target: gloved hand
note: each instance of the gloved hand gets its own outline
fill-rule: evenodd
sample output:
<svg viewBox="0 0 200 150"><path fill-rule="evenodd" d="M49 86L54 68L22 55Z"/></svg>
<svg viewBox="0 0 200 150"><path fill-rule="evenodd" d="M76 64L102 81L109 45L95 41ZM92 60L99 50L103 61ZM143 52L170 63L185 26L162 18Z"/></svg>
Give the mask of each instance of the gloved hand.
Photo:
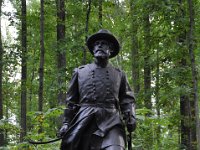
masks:
<svg viewBox="0 0 200 150"><path fill-rule="evenodd" d="M68 123L64 123L59 132L59 136L61 137L65 134L69 127Z"/></svg>
<svg viewBox="0 0 200 150"><path fill-rule="evenodd" d="M125 122L125 124L127 128L128 132L133 132L136 128L136 119L135 115L136 117L135 112L135 103L133 102L131 103L125 103L120 105L122 113L123 119Z"/></svg>
<svg viewBox="0 0 200 150"><path fill-rule="evenodd" d="M129 117L126 124L128 132L133 132L136 128L136 122L135 118L131 117Z"/></svg>

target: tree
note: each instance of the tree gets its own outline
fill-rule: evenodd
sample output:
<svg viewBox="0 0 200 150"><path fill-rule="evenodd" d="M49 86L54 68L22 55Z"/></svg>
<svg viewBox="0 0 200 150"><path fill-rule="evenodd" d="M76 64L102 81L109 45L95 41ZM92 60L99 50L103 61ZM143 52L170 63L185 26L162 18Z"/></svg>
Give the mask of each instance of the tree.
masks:
<svg viewBox="0 0 200 150"><path fill-rule="evenodd" d="M44 59L45 55L44 40L44 0L41 0L40 3L40 16L41 14L40 19L40 59L39 76L39 81L38 98L39 98L38 103L38 111L42 112L43 110L43 95L44 87L43 89L44 83L44 64L45 60ZM42 126L41 124L39 131L40 132L42 132Z"/></svg>
<svg viewBox="0 0 200 150"><path fill-rule="evenodd" d="M136 6L136 2L130 1L130 7L131 17L132 15L131 20L131 31L132 35L131 40L132 41L131 44L132 45L131 48L132 52L131 50L132 58L132 78L133 82L134 92L136 95L139 93L140 88L139 79L140 81L139 76L139 60L138 43L137 31L138 29L138 21L136 15L137 17L136 11L137 13Z"/></svg>
<svg viewBox="0 0 200 150"><path fill-rule="evenodd" d="M1 16L0 18L0 120L3 119L3 88L2 86L3 82L2 84L3 74L3 49L2 40L1 35L2 37L1 30ZM0 129L0 146L4 144L4 136L3 131L4 130ZM0 0L0 17L2 13L2 2L4 1Z"/></svg>
<svg viewBox="0 0 200 150"><path fill-rule="evenodd" d="M91 10L91 2L93 1L89 0L88 0L87 11L86 16L85 31L85 44L87 42L88 36L89 21L90 14ZM82 60L83 64L86 64L86 47L84 47L83 56L83 62Z"/></svg>
<svg viewBox="0 0 200 150"><path fill-rule="evenodd" d="M196 131L197 147L195 148L200 149L200 133L199 126L200 128L199 114L198 97L198 83L197 76L196 63L194 51L195 45L195 39L194 35L195 27L194 29L195 24L195 20L194 7L193 0L188 0L189 12L189 33L188 44L190 59L192 75L192 96L191 98L194 104L195 117L195 121L194 121L196 125Z"/></svg>
<svg viewBox="0 0 200 150"><path fill-rule="evenodd" d="M66 87L66 57L65 42L65 0L56 0L57 8L57 58L58 76L58 103L60 104L64 104Z"/></svg>
<svg viewBox="0 0 200 150"><path fill-rule="evenodd" d="M145 106L146 108L151 110L152 109L151 96L151 67L150 56L151 52L150 35L150 21L149 14L150 6L148 6L148 3L145 3L146 7L146 9L144 13L143 19L144 23L144 95L144 100Z"/></svg>
<svg viewBox="0 0 200 150"><path fill-rule="evenodd" d="M99 16L98 14L99 22L99 27L102 28L103 26L103 19L102 21L103 15L102 8L103 0L99 0Z"/></svg>
<svg viewBox="0 0 200 150"><path fill-rule="evenodd" d="M180 89L180 111L181 119L180 117L181 138L180 142L181 146L181 148L188 149L196 149L197 140L196 137L195 115L195 102L194 98L191 93L188 89L192 89L192 76L194 77L190 69L190 64L189 60L190 60L187 46L189 42L189 52L193 51L194 45L190 45L193 39L193 22L191 17L189 21L188 19L188 15L186 10L187 6L187 4L185 1L179 0L179 5L178 9L177 18L181 18L176 20L177 43L177 45L178 53L173 57L176 57L176 66L178 71L177 80L177 84L179 85ZM189 28L189 33L188 31Z"/></svg>
<svg viewBox="0 0 200 150"><path fill-rule="evenodd" d="M26 126L26 122L27 104L27 89L26 85L27 79L27 34L26 17L26 0L22 0L21 3L21 46L22 54L21 59L22 57L21 64L21 123L20 121L21 126L20 141L23 141L27 131Z"/></svg>
<svg viewBox="0 0 200 150"><path fill-rule="evenodd" d="M40 15L41 15L40 18L40 60L39 75L39 92L38 90L39 95L38 98L39 96L38 110L41 111L43 110L43 88L44 82L43 84L44 80L44 60L45 62L44 58L45 54L44 41L44 0L41 0L40 3L41 3L40 6L41 4Z"/></svg>

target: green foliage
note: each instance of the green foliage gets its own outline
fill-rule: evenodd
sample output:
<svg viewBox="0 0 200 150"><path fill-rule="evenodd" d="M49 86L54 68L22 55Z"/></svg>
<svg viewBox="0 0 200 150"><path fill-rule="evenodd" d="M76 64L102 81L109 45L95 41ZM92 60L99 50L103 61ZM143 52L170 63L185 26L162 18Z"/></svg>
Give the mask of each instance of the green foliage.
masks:
<svg viewBox="0 0 200 150"><path fill-rule="evenodd" d="M7 133L8 134L9 134L10 141L15 140L16 140L17 137L14 136L20 133L20 129L19 125L13 124L13 121L11 120L5 119L1 119L0 122L0 130Z"/></svg>
<svg viewBox="0 0 200 150"><path fill-rule="evenodd" d="M115 58L111 59L111 63L125 71L132 88L133 84L132 67L133 63L137 63L139 70L139 79L140 91L136 94L137 114L137 129L134 134L133 143L134 150L146 149L144 150L156 150L179 149L180 139L180 107L180 95L183 94L190 97L192 92L191 81L192 76L190 67L190 61L188 53L188 47L186 39L177 39L188 32L188 11L185 11L185 16L181 15L181 10L187 10L187 4L185 1L181 6L177 1L167 0L163 1L155 0L146 0L140 1L126 0L122 1L110 0L105 0L102 5L103 25L101 27L99 21L99 5L98 1L92 1L88 27L89 31L86 34L86 17L88 1L75 0L73 1L65 1L66 13L66 38L63 43L59 45L61 49L66 51L67 66L66 71L66 83L62 84L66 87L69 83L73 72L73 69L83 64L83 55L86 48L85 42L88 36L102 28L108 29L117 36L121 45L121 50L119 55ZM40 57L40 1L29 0L27 6L27 64L28 68L27 95L27 109L28 107L27 119L28 133L26 139L41 140L45 141L56 138L56 134L59 129L59 125L62 121L60 115L63 114L63 106L58 106L57 93L59 88L57 80L60 75L57 71L57 50L56 33L56 3L52 0L45 1L45 27L44 31L45 49L44 82L44 108L43 112L38 112L38 95L39 77L38 73ZM20 41L21 25L20 23L21 5L19 0L13 0L12 3L16 11L10 16L11 20L10 26L14 26L17 31L18 37L13 40L12 33L8 33L6 38L3 37L4 54L3 57L3 103L4 119L0 120L0 129L3 129L6 136L6 146L0 149L27 149L54 150L59 149L60 142L44 145L34 146L27 142L19 143L20 121L20 69L21 60ZM151 70L151 95L152 109L145 108L144 95L144 59L147 54L148 47L149 63ZM200 69L200 53L198 49L200 45L199 35L200 29L199 25L200 21L199 13L200 3L196 0L195 13L195 44L196 68L198 73ZM150 26L149 45L145 48L145 36L144 15L149 14L150 20ZM133 62L132 51L134 47L138 47L138 57L137 62ZM88 50L86 53L86 63L90 63L93 59ZM182 66L180 65L184 59L188 65ZM137 39L137 45L132 45L134 38ZM133 12L130 11L133 4ZM157 64L159 64L159 73L158 71ZM200 81L197 86L200 87ZM38 131L42 128L42 132ZM7 13L3 12L4 16ZM156 84L158 80L159 84Z"/></svg>
<svg viewBox="0 0 200 150"><path fill-rule="evenodd" d="M171 121L172 118L167 114L163 114L162 116L158 116L151 110L144 108L142 109L137 109L137 123L138 125L135 133L134 134L134 138L133 142L135 150L136 149L148 149L148 150L152 149L159 150L174 149L178 149L178 142L179 136L177 133L178 129ZM151 113L151 116L145 116L150 113Z"/></svg>

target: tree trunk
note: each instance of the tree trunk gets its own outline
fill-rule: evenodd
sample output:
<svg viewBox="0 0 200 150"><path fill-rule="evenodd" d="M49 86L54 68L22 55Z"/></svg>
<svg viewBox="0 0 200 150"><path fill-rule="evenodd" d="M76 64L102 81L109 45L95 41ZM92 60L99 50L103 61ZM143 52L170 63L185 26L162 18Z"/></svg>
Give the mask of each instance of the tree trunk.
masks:
<svg viewBox="0 0 200 150"><path fill-rule="evenodd" d="M131 10L130 10L132 18L131 17L132 21L131 25L132 41L131 47L132 51L132 76L134 92L136 96L139 92L140 88L139 81L139 61L138 44L137 33L138 27L137 18L135 13L136 9L135 5L134 5L133 1L130 1Z"/></svg>
<svg viewBox="0 0 200 150"><path fill-rule="evenodd" d="M92 0L88 0L87 10L86 17L85 33L85 43L86 43L88 38L88 34L89 20L91 9L91 4ZM86 47L84 47L83 58L82 64L86 64Z"/></svg>
<svg viewBox="0 0 200 150"><path fill-rule="evenodd" d="M145 12L144 17L144 90L145 98L144 96L145 106L146 108L150 109L152 108L151 97L151 73L150 56L151 47L150 42L150 25L149 16L148 12Z"/></svg>
<svg viewBox="0 0 200 150"><path fill-rule="evenodd" d="M21 130L20 139L21 143L23 141L25 136L26 136L26 103L26 96L27 92L26 88L27 74L27 59L26 61L27 55L26 57L27 53L27 35L26 18L26 0L22 0L21 3L22 7L21 8L22 17L21 18L21 26L22 24L21 33L22 33L21 37L22 55L21 73L21 123Z"/></svg>
<svg viewBox="0 0 200 150"><path fill-rule="evenodd" d="M102 16L103 16L102 10L102 6L103 0L99 0L99 27L102 28L103 24Z"/></svg>
<svg viewBox="0 0 200 150"><path fill-rule="evenodd" d="M198 86L197 75L196 64L194 50L195 45L194 34L194 30L195 22L194 18L195 16L194 9L193 0L188 0L189 10L189 39L188 37L189 52L191 64L192 76L192 88L193 86L192 94L193 104L194 102L195 119L194 123L196 124L196 140L198 141L194 141L192 142L197 143L197 145L196 149L200 149L200 133L199 126L200 128L199 115L198 98Z"/></svg>
<svg viewBox="0 0 200 150"><path fill-rule="evenodd" d="M59 0L55 1L57 2L57 58L58 76L58 88L59 86L58 93L58 102L60 105L64 103L66 95L65 93L66 91L66 57L65 42L65 0Z"/></svg>
<svg viewBox="0 0 200 150"><path fill-rule="evenodd" d="M147 109L152 110L151 94L151 67L150 56L151 51L150 36L150 22L149 18L150 4L146 3L148 4L145 4L145 8L143 16L144 32L144 47L143 51L144 61L144 105ZM151 127L150 128L147 132L148 132L148 136L144 138L147 140L148 140L148 145L149 149L153 149L152 145L154 136ZM150 117L152 115L149 110L149 112L145 114L147 115L145 116Z"/></svg>
<svg viewBox="0 0 200 150"><path fill-rule="evenodd" d="M40 11L40 60L39 77L39 82L38 97L39 97L38 104L38 111L42 112L43 110L43 92L44 76L44 60L45 62L44 58L45 54L44 41L44 0L41 0L40 3L40 8L41 6ZM40 122L40 127L38 132L41 133L42 131L42 122Z"/></svg>
<svg viewBox="0 0 200 150"><path fill-rule="evenodd" d="M40 2L41 6L40 11L41 14L40 19L40 61L39 76L39 92L38 90L39 95L38 98L39 96L38 106L38 110L41 111L43 110L43 89L44 73L44 57L45 53L44 42L44 0L41 0Z"/></svg>
<svg viewBox="0 0 200 150"><path fill-rule="evenodd" d="M192 150L194 149L194 143L191 141L194 141L194 136L195 130L196 129L191 126L195 126L193 124L194 119L193 118L194 113L192 112L194 105L190 99L190 97L188 93L184 91L185 92L180 92L180 105L181 125L181 130L180 128L181 134L181 140L180 138L181 149L185 149ZM176 26L177 24L178 30L177 28L178 36L177 43L179 43L178 46L178 60L177 69L180 70L179 75L178 82L178 86L182 88L182 89L189 88L190 88L189 83L191 82L187 79L189 70L187 69L189 66L187 59L188 61L188 52L186 46L186 42L187 38L186 29L184 25L186 23L184 19L177 19ZM185 3L180 0L179 1L179 9L177 18L186 18Z"/></svg>
<svg viewBox="0 0 200 150"><path fill-rule="evenodd" d="M190 112L191 107L190 106L189 97L187 95L181 94L180 97L180 106L181 122L181 149L185 149L185 148L189 150L191 149L191 130L189 126L190 118L191 115ZM184 64L183 62L182 65Z"/></svg>
<svg viewBox="0 0 200 150"><path fill-rule="evenodd" d="M3 84L2 86L3 82L2 84L3 76L2 78L3 74L3 48L1 36L2 36L1 29L1 16L0 19L0 120L3 119L3 86L2 88ZM4 137L3 130L0 130L0 146L3 146L4 144ZM0 17L2 13L1 11L2 9L1 10L2 6L2 0L0 0Z"/></svg>

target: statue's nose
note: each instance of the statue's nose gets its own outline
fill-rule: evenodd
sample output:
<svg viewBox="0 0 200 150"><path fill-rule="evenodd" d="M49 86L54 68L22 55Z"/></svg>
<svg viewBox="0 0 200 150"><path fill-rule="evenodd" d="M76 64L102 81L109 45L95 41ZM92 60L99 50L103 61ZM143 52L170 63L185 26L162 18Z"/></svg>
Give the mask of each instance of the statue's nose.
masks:
<svg viewBox="0 0 200 150"><path fill-rule="evenodd" d="M98 45L99 48L102 48L102 45L104 44L100 43Z"/></svg>
<svg viewBox="0 0 200 150"><path fill-rule="evenodd" d="M102 44L99 44L99 48L102 48Z"/></svg>

